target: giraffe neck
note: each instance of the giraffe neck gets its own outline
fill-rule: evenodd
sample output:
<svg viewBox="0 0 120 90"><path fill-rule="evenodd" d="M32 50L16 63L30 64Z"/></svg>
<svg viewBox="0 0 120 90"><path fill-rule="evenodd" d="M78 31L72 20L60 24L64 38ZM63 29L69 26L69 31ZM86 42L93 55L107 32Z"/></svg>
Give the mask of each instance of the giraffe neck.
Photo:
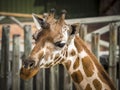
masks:
<svg viewBox="0 0 120 90"><path fill-rule="evenodd" d="M77 86L79 90L82 88L84 90L116 90L112 82L105 71L104 70L103 68L99 63L96 58L87 48L83 41L76 35L71 41L67 49L67 57L63 59L65 59L65 60L63 64L64 64L68 71L68 72L71 76L74 82Z"/></svg>

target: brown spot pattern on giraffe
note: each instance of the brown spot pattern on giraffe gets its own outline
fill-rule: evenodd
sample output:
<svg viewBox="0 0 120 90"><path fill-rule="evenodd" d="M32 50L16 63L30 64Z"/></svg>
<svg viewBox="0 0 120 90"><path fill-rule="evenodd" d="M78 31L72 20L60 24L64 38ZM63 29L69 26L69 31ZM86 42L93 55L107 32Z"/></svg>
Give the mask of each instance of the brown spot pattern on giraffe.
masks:
<svg viewBox="0 0 120 90"><path fill-rule="evenodd" d="M70 53L71 56L75 56L76 54L75 50L73 48Z"/></svg>
<svg viewBox="0 0 120 90"><path fill-rule="evenodd" d="M94 67L92 62L91 61L90 57L88 56L83 58L82 57L82 62L84 71L87 77L91 77L94 73Z"/></svg>
<svg viewBox="0 0 120 90"><path fill-rule="evenodd" d="M84 89L87 90L92 90L92 87L91 89L90 84L87 84L86 88Z"/></svg>
<svg viewBox="0 0 120 90"><path fill-rule="evenodd" d="M79 36L76 36L75 38L77 42L81 43L80 44L89 55L92 59L92 60L96 66L98 70L101 74L101 76L103 79L104 80L105 80L107 84L111 89L112 90L116 90L116 89L113 83L106 72L105 71L103 67L102 67L93 53L91 53L91 52L87 47L83 41Z"/></svg>
<svg viewBox="0 0 120 90"><path fill-rule="evenodd" d="M93 84L96 90L102 90L102 85L98 79L94 79L96 80L93 80Z"/></svg>
<svg viewBox="0 0 120 90"><path fill-rule="evenodd" d="M74 72L71 74L72 78L76 83L81 84L79 83L83 80L83 76L81 72L80 71L79 69L78 71Z"/></svg>
<svg viewBox="0 0 120 90"><path fill-rule="evenodd" d="M73 65L73 69L77 69L78 68L80 64L80 60L79 57L77 57Z"/></svg>
<svg viewBox="0 0 120 90"><path fill-rule="evenodd" d="M67 69L68 71L71 65L71 61L69 59L65 64L65 65Z"/></svg>

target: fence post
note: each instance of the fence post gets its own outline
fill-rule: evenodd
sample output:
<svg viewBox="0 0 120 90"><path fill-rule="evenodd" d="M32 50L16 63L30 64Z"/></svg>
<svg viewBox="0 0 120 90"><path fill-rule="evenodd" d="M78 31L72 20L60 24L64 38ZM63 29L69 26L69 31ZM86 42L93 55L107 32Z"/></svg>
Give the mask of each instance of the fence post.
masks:
<svg viewBox="0 0 120 90"><path fill-rule="evenodd" d="M60 64L58 67L59 68L58 71L58 75L59 73L58 78L58 90L66 90L66 87L64 87L68 84L66 75L68 75L67 71L66 73L64 68L63 65Z"/></svg>
<svg viewBox="0 0 120 90"><path fill-rule="evenodd" d="M36 90L50 90L50 85L49 87L50 83L49 85L50 79L50 69L48 68L44 68L40 70L41 72L41 70L43 71L36 75L40 75L37 77L40 78L41 76L42 79L38 81L41 82L42 86L38 84L40 84L41 83L37 83ZM39 88L43 88L41 89L37 89ZM39 86L40 87L38 87L38 86Z"/></svg>
<svg viewBox="0 0 120 90"><path fill-rule="evenodd" d="M24 28L24 52L25 58L28 56L31 50L32 44L32 35L31 26L29 25L25 25ZM32 79L24 81L24 90L33 90L33 77Z"/></svg>
<svg viewBox="0 0 120 90"><path fill-rule="evenodd" d="M20 70L19 67L20 69L20 35L14 35L13 38L13 52L12 65L12 90L20 90L20 78L19 74Z"/></svg>
<svg viewBox="0 0 120 90"><path fill-rule="evenodd" d="M45 73L46 75L45 70L45 68L43 68L43 90L46 90L45 86L46 87L45 85L46 83L45 79L46 81Z"/></svg>
<svg viewBox="0 0 120 90"><path fill-rule="evenodd" d="M119 80L118 85L118 90L120 90L120 25L118 28L118 38L119 50L119 55L118 59L119 57L118 63L119 61L119 68L118 73L119 77L118 75L119 79L118 77Z"/></svg>
<svg viewBox="0 0 120 90"><path fill-rule="evenodd" d="M1 53L1 65L0 78L1 78L0 83L1 81L0 87L1 85L0 90L9 90L10 88L10 84L11 80L9 79L11 79L10 74L10 68L9 64L10 66L9 53L9 40L10 26L6 25L4 27L3 25L2 32L2 46L1 50L2 48Z"/></svg>
<svg viewBox="0 0 120 90"><path fill-rule="evenodd" d="M99 48L100 44L99 43L100 37L99 33L92 33L92 38L91 36L92 40L91 46L92 50L93 54L94 53L98 60L99 60Z"/></svg>
<svg viewBox="0 0 120 90"><path fill-rule="evenodd" d="M83 41L86 41L86 38L85 38L87 34L87 25L83 24L80 26L79 34Z"/></svg>
<svg viewBox="0 0 120 90"><path fill-rule="evenodd" d="M116 80L116 61L117 61L116 57L117 53L116 55L117 45L117 26L113 23L111 23L110 26L110 37L109 35L110 39L109 37L110 42L109 47L109 74L113 81L114 81L115 85L117 85Z"/></svg>
<svg viewBox="0 0 120 90"><path fill-rule="evenodd" d="M37 75L35 77L33 83L34 86L32 87L36 90L44 90L43 87L44 78L43 77L43 71L45 71L41 68Z"/></svg>
<svg viewBox="0 0 120 90"><path fill-rule="evenodd" d="M50 68L50 83L49 81L50 85L50 90L57 90L58 88L58 81L59 83L58 79L58 75L59 65L57 65L55 66Z"/></svg>
<svg viewBox="0 0 120 90"><path fill-rule="evenodd" d="M74 85L71 78L66 69L64 69L64 83L63 87L64 85L64 90L74 90ZM61 71L60 74L62 74ZM61 76L60 80L62 78ZM59 90L61 90L60 88ZM59 82L59 84L60 84L60 83Z"/></svg>

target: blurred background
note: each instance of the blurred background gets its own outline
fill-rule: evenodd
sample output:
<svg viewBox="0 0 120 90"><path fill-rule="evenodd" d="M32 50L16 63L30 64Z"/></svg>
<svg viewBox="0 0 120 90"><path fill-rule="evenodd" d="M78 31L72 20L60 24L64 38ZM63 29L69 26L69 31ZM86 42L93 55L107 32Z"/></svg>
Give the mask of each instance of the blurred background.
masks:
<svg viewBox="0 0 120 90"><path fill-rule="evenodd" d="M58 11L60 11L61 9L65 9L67 10L69 15L68 18L75 18L86 17L90 17L104 15L111 15L120 14L120 0L0 0L0 12L5 12L22 13L30 13L28 14L35 13L40 14L44 12L48 12L50 10L48 9L54 8ZM58 13L60 12L56 12Z"/></svg>

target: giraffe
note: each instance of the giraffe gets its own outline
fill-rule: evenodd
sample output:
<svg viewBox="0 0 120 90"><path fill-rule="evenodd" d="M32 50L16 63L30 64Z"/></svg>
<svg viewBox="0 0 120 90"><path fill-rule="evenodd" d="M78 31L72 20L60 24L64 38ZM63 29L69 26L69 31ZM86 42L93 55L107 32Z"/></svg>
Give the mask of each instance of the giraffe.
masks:
<svg viewBox="0 0 120 90"><path fill-rule="evenodd" d="M40 68L49 68L58 64L63 64L66 68L72 79L77 89L78 90L116 90L112 81L101 65L98 61L96 57L91 52L87 47L81 38L80 38L78 33L80 25L79 23L73 24L72 25L66 24L65 19L66 12L67 11L63 10L59 19L55 19L55 11L56 10L52 9L49 14L46 18L41 18L34 14L33 15L33 19L38 29L34 35L33 33L33 38L35 41L35 45L31 51L29 55L26 59L22 61L22 66L20 71L20 75L22 79L26 80L31 78L35 75L36 75Z"/></svg>

